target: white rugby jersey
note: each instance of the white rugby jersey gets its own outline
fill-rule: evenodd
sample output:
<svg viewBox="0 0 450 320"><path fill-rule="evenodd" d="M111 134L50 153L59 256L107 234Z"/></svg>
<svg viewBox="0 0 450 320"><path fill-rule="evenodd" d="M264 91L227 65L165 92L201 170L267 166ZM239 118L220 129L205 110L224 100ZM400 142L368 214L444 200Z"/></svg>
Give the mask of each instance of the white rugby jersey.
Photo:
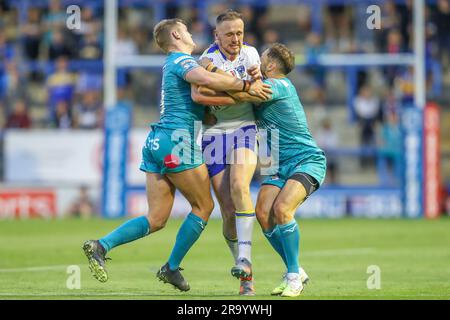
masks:
<svg viewBox="0 0 450 320"><path fill-rule="evenodd" d="M244 43L241 48L240 53L233 62L228 60L224 54L220 51L218 44L214 44L204 51L200 58L206 57L210 59L214 65L222 70L227 72L240 79L250 80L251 78L247 73L247 69L254 65L260 65L260 58L256 49L248 44ZM217 123L211 127L206 127L205 133L222 133L225 131L231 131L247 125L255 125L255 120L252 103L243 102L232 106L214 106L210 109L217 119Z"/></svg>

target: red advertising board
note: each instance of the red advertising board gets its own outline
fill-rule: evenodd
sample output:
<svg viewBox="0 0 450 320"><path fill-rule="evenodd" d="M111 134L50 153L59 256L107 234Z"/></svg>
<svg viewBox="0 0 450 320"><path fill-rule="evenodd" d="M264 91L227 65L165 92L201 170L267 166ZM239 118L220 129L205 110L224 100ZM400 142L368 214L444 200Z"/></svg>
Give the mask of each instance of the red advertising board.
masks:
<svg viewBox="0 0 450 320"><path fill-rule="evenodd" d="M424 190L425 218L435 218L439 216L440 212L440 187L441 183L440 172L440 120L439 107L434 103L428 103L425 109L424 116Z"/></svg>
<svg viewBox="0 0 450 320"><path fill-rule="evenodd" d="M0 191L0 218L33 218L37 217L46 218L56 217L56 195L54 190L40 189L36 190L32 189L4 189Z"/></svg>

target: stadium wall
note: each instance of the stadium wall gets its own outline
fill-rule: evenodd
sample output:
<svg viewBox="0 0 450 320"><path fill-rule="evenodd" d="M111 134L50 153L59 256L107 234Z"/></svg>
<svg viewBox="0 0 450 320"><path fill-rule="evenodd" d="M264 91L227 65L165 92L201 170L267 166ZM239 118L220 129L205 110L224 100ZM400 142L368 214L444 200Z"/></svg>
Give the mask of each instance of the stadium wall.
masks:
<svg viewBox="0 0 450 320"><path fill-rule="evenodd" d="M85 131L81 130L62 131L57 134L52 130L33 130L27 133L11 130L5 135L5 173L6 183L0 190L0 217L60 217L65 215L71 203L78 196L80 186L88 187L93 198L100 202L104 167L103 156L104 134L102 130ZM385 188L367 186L363 187L324 187L310 197L296 214L303 218L339 218L348 215L358 217L402 217L402 194L400 188ZM127 181L126 208L122 215L141 215L146 213L147 205L145 194L145 175L138 169L141 159L141 148L148 134L148 129L130 129L129 136L127 167ZM190 209L189 205L181 195L177 194L172 216L184 216ZM251 187L252 196L255 203L259 188L257 184ZM212 217L220 217L219 207L217 203Z"/></svg>

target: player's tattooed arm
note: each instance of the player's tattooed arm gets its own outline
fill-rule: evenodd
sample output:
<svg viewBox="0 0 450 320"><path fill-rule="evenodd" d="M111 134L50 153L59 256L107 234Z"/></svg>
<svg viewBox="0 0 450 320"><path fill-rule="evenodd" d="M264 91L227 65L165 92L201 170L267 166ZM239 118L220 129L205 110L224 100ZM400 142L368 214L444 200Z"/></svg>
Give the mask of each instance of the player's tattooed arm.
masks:
<svg viewBox="0 0 450 320"><path fill-rule="evenodd" d="M221 92L217 92L211 89L205 90L200 91L197 85L191 84L191 96L193 101L199 104L207 106L227 105L231 105L236 104L236 100L235 100L230 96L225 93ZM206 88L205 86L201 88Z"/></svg>

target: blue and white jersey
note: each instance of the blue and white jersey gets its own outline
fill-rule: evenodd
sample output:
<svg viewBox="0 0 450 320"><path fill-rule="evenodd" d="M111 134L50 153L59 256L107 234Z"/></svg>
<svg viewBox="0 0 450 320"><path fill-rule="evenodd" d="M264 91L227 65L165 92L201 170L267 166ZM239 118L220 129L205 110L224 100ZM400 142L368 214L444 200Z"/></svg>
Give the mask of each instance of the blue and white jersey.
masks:
<svg viewBox="0 0 450 320"><path fill-rule="evenodd" d="M260 65L260 56L255 48L244 43L239 54L234 61L228 60L224 54L220 50L217 44L212 45L201 55L200 59L206 57L210 59L216 67L240 79L250 80L250 76L247 74L247 70L254 65ZM255 120L252 103L242 102L237 105L229 106L215 106L210 108L217 119L217 123L211 127L206 127L205 134L213 134L236 130L236 129L250 125L255 125Z"/></svg>

